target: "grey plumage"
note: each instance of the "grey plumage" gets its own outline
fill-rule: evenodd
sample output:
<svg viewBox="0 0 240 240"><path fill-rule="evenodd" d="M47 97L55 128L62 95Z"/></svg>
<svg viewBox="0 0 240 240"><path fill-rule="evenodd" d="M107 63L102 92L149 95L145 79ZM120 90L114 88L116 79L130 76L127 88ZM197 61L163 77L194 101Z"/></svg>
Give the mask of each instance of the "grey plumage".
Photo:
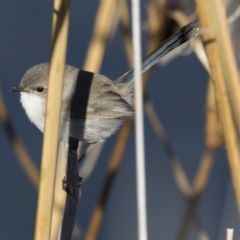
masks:
<svg viewBox="0 0 240 240"><path fill-rule="evenodd" d="M93 142L103 140L110 136L112 132L117 129L125 118L133 117L134 112L131 106L132 101L130 97L129 90L133 91L132 83L129 83L129 88L124 89L120 90L112 81L103 75L91 73L68 65L66 65L65 69L64 88L62 101L61 124L61 131L60 136L61 140L66 140L69 134L73 137L83 141ZM19 85L25 90L21 92L21 101L31 121L43 132L44 126L44 118L40 117L45 115L45 111L40 111L33 116L29 112L26 108L34 108L33 103L34 101L25 100L26 95L31 95L33 94L45 104L49 67L49 63L43 63L35 66L28 70L23 77ZM45 90L39 94L36 90L37 87L43 87Z"/></svg>
<svg viewBox="0 0 240 240"><path fill-rule="evenodd" d="M104 140L117 130L123 120L134 116L134 111L131 106L132 102L133 88L133 69L120 77L115 82L102 75L81 70L72 66L66 65L65 70L64 84L62 102L61 122L60 133L60 139L65 141L70 136L82 141L93 142ZM49 63L42 63L31 68L26 72L21 81L19 87L12 90L21 92L21 102L30 120L42 131L44 130L45 108L48 81ZM143 72L147 70L169 52L186 41L197 34L199 24L195 21L187 25L171 37L161 46L143 60L142 70Z"/></svg>

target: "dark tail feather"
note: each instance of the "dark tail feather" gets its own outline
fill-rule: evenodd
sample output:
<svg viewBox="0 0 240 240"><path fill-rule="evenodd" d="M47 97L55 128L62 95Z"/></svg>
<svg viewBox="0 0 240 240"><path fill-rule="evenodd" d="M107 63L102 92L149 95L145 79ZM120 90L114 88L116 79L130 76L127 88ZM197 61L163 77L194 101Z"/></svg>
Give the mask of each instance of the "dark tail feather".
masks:
<svg viewBox="0 0 240 240"><path fill-rule="evenodd" d="M170 37L160 46L153 52L146 57L142 62L142 72L144 72L154 65L162 58L174 49L186 42L193 37L195 37L198 33L199 28L198 21L196 20L192 22L183 27L177 32ZM133 81L133 69L118 78L115 82L116 84L121 83L129 83Z"/></svg>

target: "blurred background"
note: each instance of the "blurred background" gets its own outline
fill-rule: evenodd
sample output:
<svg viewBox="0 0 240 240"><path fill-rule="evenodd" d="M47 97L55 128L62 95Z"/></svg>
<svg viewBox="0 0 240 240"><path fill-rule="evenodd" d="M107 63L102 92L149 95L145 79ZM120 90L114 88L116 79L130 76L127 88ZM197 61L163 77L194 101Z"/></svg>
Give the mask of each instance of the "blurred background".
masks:
<svg viewBox="0 0 240 240"><path fill-rule="evenodd" d="M146 157L147 197L148 229L149 239L225 239L225 228L234 228L234 239L240 239L240 224L225 151L220 141L211 150L211 154L207 156L210 162L209 172L206 176L206 184L195 199L188 196L188 192L178 176L183 174L190 186L194 181L202 159L206 156L206 133L207 99L209 75L196 54L195 43L186 45L156 66L149 74L146 91L145 137ZM0 39L0 80L2 96L15 132L21 140L33 162L39 170L40 165L43 135L28 119L20 103L18 94L8 92L13 86L17 86L26 70L36 64L49 61L50 43L53 5L51 1L13 1L1 0L0 5L0 28L2 32ZM128 139L123 140L116 146L121 130L96 149L99 153L99 157L90 175L86 178L82 187L77 217L77 225L73 239L85 239L94 210L105 187L109 159L121 156L120 152L113 149L124 147L123 155L108 195L104 199L104 211L96 239L103 240L128 240L137 239L136 187L135 164L135 143L133 126ZM126 1L125 5L113 4L114 8L105 14L109 14L106 26L97 28L99 32L94 35L95 24L102 22L96 17L104 4L104 0L80 1L72 0L71 7L67 60L68 64L87 70L99 72L113 80L116 79L130 68L129 25L127 9L130 13L130 2ZM9 138L13 133L9 126L2 124L0 128L0 166L1 185L0 208L0 231L1 239L33 239L37 195L36 188L29 179L18 160ZM141 0L142 28L142 47L143 55L154 49L181 26L196 18L194 2L185 0L179 1L162 1ZM239 65L240 59L239 1L226 1L228 17L232 17L230 25L236 57ZM106 48L102 50L102 59L97 52L90 53L89 48L93 36L100 36ZM124 127L128 133L131 123L127 122ZM91 153L87 159L92 164L91 156L95 153ZM101 29L107 31L101 37ZM94 65L97 57L100 63ZM162 124L162 127L156 119L156 115ZM159 133L163 141L159 141ZM151 112L153 106L156 112ZM172 171L176 168L180 171Z"/></svg>

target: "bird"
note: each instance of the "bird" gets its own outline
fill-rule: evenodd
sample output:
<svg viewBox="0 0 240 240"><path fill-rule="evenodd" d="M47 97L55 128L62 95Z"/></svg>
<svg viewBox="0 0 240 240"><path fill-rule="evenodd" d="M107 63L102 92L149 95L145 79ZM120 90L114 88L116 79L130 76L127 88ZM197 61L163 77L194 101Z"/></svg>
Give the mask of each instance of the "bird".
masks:
<svg viewBox="0 0 240 240"><path fill-rule="evenodd" d="M106 140L110 136L119 128L125 119L134 118L134 110L132 107L133 99L134 83L133 69L122 75L114 81L111 80L105 76L97 73L88 72L66 64L65 69L60 125L60 129L59 140L66 141L71 137L83 142L93 143ZM49 67L49 63L40 63L30 68L23 76L18 87L14 87L10 92L20 92L20 101L30 121L37 126L40 131L44 131L48 82ZM198 21L196 20L183 27L169 38L160 46L142 61L142 72L144 72L155 64L168 53L198 34Z"/></svg>

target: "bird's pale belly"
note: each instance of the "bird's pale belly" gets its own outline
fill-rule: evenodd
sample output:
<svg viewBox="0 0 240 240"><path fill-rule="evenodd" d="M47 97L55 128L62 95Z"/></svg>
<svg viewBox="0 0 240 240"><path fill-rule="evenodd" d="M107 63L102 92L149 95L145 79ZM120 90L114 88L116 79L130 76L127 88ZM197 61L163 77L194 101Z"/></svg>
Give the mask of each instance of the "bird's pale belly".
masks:
<svg viewBox="0 0 240 240"><path fill-rule="evenodd" d="M67 141L69 135L81 141L92 142L103 141L115 132L121 125L123 121L122 119L110 118L97 118L95 119L90 119L82 120L78 119L74 120L72 119L69 125L69 121L62 123L62 128L60 129L65 129L60 135L61 140L66 141Z"/></svg>

